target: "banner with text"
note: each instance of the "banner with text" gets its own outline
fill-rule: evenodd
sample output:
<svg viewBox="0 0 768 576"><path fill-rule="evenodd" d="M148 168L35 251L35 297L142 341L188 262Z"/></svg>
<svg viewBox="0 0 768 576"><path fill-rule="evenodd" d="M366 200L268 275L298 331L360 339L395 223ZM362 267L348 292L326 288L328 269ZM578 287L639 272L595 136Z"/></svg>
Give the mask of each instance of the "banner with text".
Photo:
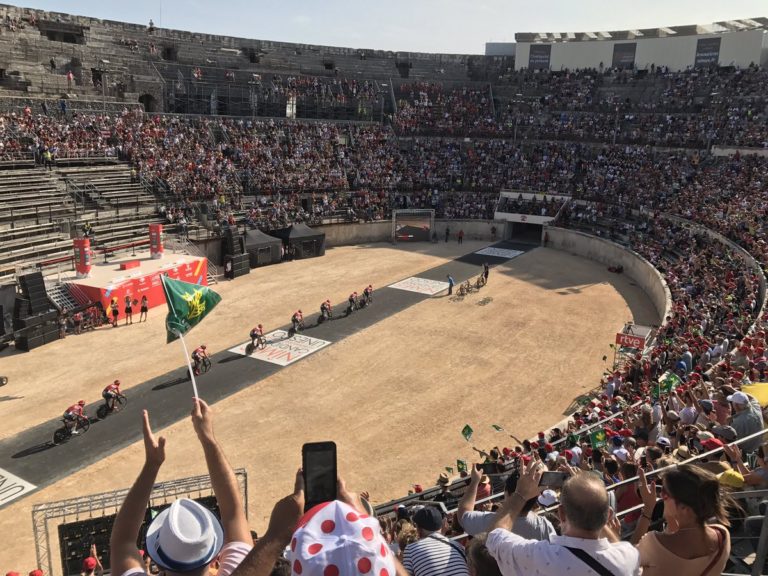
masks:
<svg viewBox="0 0 768 576"><path fill-rule="evenodd" d="M620 43L614 45L612 61L612 67L622 69L630 69L634 68L637 44L638 43Z"/></svg>
<svg viewBox="0 0 768 576"><path fill-rule="evenodd" d="M550 69L551 49L551 44L531 44L529 51L529 69Z"/></svg>
<svg viewBox="0 0 768 576"><path fill-rule="evenodd" d="M717 65L719 63L721 40L720 36L715 38L703 38L698 40L696 49L695 64L696 67L704 67Z"/></svg>

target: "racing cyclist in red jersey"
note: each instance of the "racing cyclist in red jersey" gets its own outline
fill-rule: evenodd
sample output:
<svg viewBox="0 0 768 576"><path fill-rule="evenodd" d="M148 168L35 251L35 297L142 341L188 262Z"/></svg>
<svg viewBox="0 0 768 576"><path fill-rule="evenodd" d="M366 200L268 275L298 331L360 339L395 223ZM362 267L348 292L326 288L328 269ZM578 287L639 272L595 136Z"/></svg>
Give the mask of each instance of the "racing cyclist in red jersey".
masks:
<svg viewBox="0 0 768 576"><path fill-rule="evenodd" d="M369 284L363 291L363 297L366 306L371 304L372 303L372 299L373 289L371 284Z"/></svg>
<svg viewBox="0 0 768 576"><path fill-rule="evenodd" d="M304 328L304 324L303 313L299 308L293 315L291 319L294 334L300 331L300 329Z"/></svg>
<svg viewBox="0 0 768 576"><path fill-rule="evenodd" d="M200 375L200 365L203 359L209 357L207 353L206 347L207 346L203 344L194 350L191 356L194 363L194 371L195 375Z"/></svg>
<svg viewBox="0 0 768 576"><path fill-rule="evenodd" d="M77 426L78 418L84 417L84 407L86 403L81 399L78 403L71 406L66 409L63 416L65 421L65 425L71 434L78 434Z"/></svg>
<svg viewBox="0 0 768 576"><path fill-rule="evenodd" d="M120 387L121 384L119 380L115 380L113 383L104 388L102 395L106 402L109 411L112 412L114 409L115 399L121 394Z"/></svg>
<svg viewBox="0 0 768 576"><path fill-rule="evenodd" d="M264 338L264 330L262 324L258 324L258 326L253 328L250 333L251 341L251 347L255 347L258 342L262 348L266 346L266 342Z"/></svg>

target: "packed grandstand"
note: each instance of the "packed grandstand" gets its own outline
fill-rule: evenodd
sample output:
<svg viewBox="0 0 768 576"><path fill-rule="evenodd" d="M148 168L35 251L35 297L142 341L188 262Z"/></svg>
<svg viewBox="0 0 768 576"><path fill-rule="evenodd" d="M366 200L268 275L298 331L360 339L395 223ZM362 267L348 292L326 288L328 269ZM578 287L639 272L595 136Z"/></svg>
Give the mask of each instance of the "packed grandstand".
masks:
<svg viewBox="0 0 768 576"><path fill-rule="evenodd" d="M483 471L464 461L438 473L437 487L418 484L396 501L362 500L341 486L336 513L339 546L357 537L365 560L357 569L380 567L376 574L550 574L549 557L561 572L571 560L541 546L519 551L521 537L563 547L591 537L601 542L590 562L578 558L572 574L685 574L762 573L768 550L766 522L768 467L762 433L768 394L768 315L764 309L768 260L768 74L758 61L747 65L612 67L532 70L508 56L409 55L340 49L324 52L296 45L227 39L2 6L2 42L12 46L0 80L0 282L10 285L32 270L47 276L72 263L72 238L88 238L105 258L127 253L144 243L148 225L163 224L181 245L261 231L267 234L303 224L319 227L390 222L398 211L432 210L441 227L476 220L493 226L493 239L550 242L549 228L570 230L612 242L651 263L668 289L669 304L652 336L638 348L616 346L615 362L565 419L534 437L478 447ZM329 572L303 543L330 531L306 518L294 532L299 495L278 504L267 534L236 570L252 545L236 509L242 509L234 477L207 427L206 405L199 405L193 422L206 454L227 544L218 564L219 574L353 574L343 569ZM111 558L123 570L197 571L151 550L148 535L141 563L119 559L124 551L113 532ZM79 331L93 304L71 294L55 301L61 335ZM88 573L111 569L101 551L76 558ZM543 470L562 473L570 479L542 492L535 489ZM607 508L596 526L577 516L584 508ZM377 533L356 537L353 524L368 517ZM151 432L145 430L148 460L161 458ZM17 341L21 327L14 319L3 341ZM116 531L132 527L122 510L115 521ZM208 252L212 274L224 259ZM77 47L64 55L60 43Z"/></svg>

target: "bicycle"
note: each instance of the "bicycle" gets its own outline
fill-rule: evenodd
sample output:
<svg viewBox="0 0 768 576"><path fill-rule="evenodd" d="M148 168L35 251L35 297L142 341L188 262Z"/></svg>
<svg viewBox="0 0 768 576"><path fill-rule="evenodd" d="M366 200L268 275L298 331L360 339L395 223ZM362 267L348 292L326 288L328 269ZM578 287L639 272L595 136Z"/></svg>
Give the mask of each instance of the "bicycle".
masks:
<svg viewBox="0 0 768 576"><path fill-rule="evenodd" d="M53 441L53 445L59 445L69 440L73 434L73 429L77 429L81 435L87 432L90 427L90 421L87 416L78 416L74 427L70 427L68 424L69 422L66 418L62 418L63 426L54 432Z"/></svg>
<svg viewBox="0 0 768 576"><path fill-rule="evenodd" d="M104 404L100 405L97 410L97 417L101 420L105 419L109 414L119 412L127 403L127 398L122 394L118 394L113 400L113 405L112 410L109 409L107 401L105 400Z"/></svg>

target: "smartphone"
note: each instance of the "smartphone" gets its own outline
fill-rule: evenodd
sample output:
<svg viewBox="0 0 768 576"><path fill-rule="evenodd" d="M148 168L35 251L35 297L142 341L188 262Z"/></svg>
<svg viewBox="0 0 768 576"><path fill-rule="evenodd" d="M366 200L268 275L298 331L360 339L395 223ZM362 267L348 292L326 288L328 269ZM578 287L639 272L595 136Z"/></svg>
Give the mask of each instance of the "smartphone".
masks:
<svg viewBox="0 0 768 576"><path fill-rule="evenodd" d="M568 476L568 474L564 472L551 471L547 471L542 474L540 479L539 486L543 486L549 488L561 488L565 480Z"/></svg>
<svg viewBox="0 0 768 576"><path fill-rule="evenodd" d="M648 465L647 461L647 457L646 455L642 455L640 459L640 464L642 468L646 468Z"/></svg>
<svg viewBox="0 0 768 576"><path fill-rule="evenodd" d="M333 441L310 443L302 445L302 466L305 485L305 512L319 504L337 499L337 461L336 446Z"/></svg>

